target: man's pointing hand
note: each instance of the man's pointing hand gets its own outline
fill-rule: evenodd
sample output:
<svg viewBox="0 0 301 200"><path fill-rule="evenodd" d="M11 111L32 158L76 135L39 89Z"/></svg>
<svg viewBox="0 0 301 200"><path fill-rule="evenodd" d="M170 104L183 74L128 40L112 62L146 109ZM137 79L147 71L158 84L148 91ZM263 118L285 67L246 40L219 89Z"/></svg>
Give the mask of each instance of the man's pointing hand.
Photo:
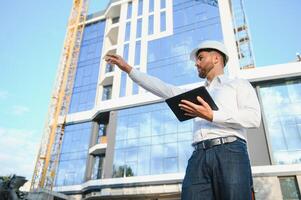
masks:
<svg viewBox="0 0 301 200"><path fill-rule="evenodd" d="M105 61L109 63L109 64L113 64L118 66L121 70L126 72L127 73L131 73L129 72L133 69L132 68L121 56L112 54L107 54L105 57Z"/></svg>

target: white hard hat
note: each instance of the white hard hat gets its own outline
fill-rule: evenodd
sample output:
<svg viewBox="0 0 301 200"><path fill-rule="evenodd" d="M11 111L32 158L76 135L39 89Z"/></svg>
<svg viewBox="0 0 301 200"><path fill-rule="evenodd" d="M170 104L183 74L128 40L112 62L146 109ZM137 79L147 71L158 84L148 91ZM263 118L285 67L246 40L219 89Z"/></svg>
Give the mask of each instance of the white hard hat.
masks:
<svg viewBox="0 0 301 200"><path fill-rule="evenodd" d="M225 55L225 64L224 62L225 66L229 59L228 53L226 49L226 48L223 43L216 41L210 40L206 40L199 44L199 46L193 50L192 51L190 54L190 59L194 62L197 55L196 54L199 50L204 49L212 49L217 50L223 54Z"/></svg>

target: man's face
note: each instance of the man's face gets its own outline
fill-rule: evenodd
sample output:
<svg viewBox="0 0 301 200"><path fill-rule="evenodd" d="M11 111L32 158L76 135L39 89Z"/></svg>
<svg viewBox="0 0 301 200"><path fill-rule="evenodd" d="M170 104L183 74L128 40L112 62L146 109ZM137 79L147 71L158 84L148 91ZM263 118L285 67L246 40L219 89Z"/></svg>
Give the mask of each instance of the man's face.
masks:
<svg viewBox="0 0 301 200"><path fill-rule="evenodd" d="M206 78L207 74L213 69L214 65L211 52L204 51L200 51L197 56L196 58L195 65L197 68L199 75L200 78Z"/></svg>

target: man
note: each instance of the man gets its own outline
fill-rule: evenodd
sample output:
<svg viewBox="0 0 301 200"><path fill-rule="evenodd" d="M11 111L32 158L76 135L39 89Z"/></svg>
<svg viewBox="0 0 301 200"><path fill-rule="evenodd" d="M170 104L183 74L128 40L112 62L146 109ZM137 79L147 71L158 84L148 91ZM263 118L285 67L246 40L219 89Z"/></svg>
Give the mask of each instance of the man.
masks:
<svg viewBox="0 0 301 200"><path fill-rule="evenodd" d="M224 68L228 60L228 54L223 44L217 41L205 41L191 52L190 58L194 60L200 78L206 78L205 86L218 106L219 110L213 111L210 107L201 97L197 97L199 105L183 99L179 105L184 110L186 115L194 116L194 132L193 145L195 150L189 160L182 186L182 191L181 198L184 200L218 200L222 199L229 200L247 200L252 198L252 179L250 163L246 143L246 128L259 127L261 119L260 108L255 91L248 81L240 79L231 79L224 75ZM118 55L106 55L106 61L116 65L122 70L128 73L131 79L145 89L163 98L168 98L186 91L177 87L167 84L156 78L152 77L140 72L129 65Z"/></svg>

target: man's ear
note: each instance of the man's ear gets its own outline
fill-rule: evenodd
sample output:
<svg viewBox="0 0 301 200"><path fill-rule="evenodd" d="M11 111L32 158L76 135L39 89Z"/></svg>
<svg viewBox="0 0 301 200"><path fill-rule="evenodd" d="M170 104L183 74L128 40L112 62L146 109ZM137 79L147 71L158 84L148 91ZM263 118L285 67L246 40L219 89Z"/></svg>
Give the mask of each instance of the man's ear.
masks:
<svg viewBox="0 0 301 200"><path fill-rule="evenodd" d="M215 52L213 55L213 62L214 64L218 64L219 60L218 54L217 56Z"/></svg>

